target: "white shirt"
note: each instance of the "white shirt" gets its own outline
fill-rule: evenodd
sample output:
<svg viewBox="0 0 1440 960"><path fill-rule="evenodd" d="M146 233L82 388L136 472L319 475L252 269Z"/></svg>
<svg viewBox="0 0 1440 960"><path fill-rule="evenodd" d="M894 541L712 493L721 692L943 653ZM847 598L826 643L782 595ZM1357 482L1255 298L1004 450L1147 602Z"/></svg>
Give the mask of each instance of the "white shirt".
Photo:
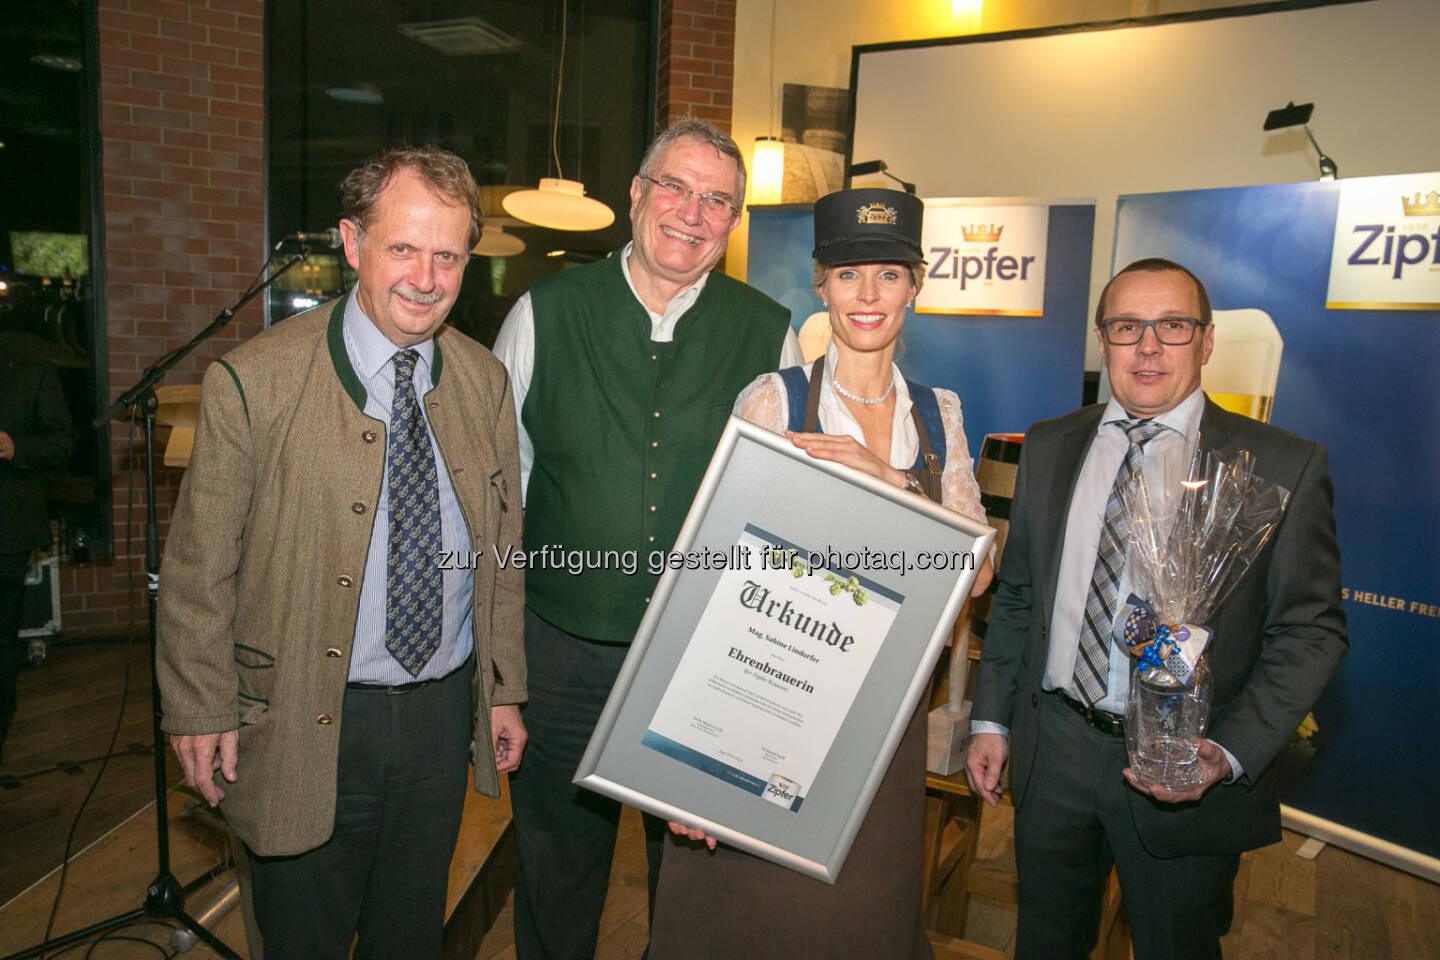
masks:
<svg viewBox="0 0 1440 960"><path fill-rule="evenodd" d="M532 442L521 418L524 404L533 375L535 337L533 304L527 291L517 301L508 314L496 339L493 351L508 371L514 396L518 433L522 502L528 490L528 481L534 457ZM696 301L708 280L709 272L703 274L695 283L672 298L661 314L650 310L637 293L627 263L633 246L633 240L620 251L622 274L632 294L645 310L651 321L651 341L672 342L677 323ZM793 329L787 329L777 366L784 367L801 363L803 358Z"/></svg>
<svg viewBox="0 0 1440 960"><path fill-rule="evenodd" d="M959 398L953 391L938 388L934 390L945 434L946 458L941 479L942 505L982 523L987 522L964 430ZM767 373L756 379L741 392L734 405L733 414L777 433L784 433L790 421L788 393L779 373ZM911 415L913 402L906 382L898 367L892 363L892 374L895 378L895 407L892 423L889 465L903 470L913 467L919 451L919 437ZM827 434L849 436L864 447L865 437L862 429L833 387L838 356L833 341L827 348L817 415L819 423ZM803 364L801 368L809 379L811 364Z"/></svg>
<svg viewBox="0 0 1440 960"><path fill-rule="evenodd" d="M1083 616L1097 555L1104 514L1115 479L1130 445L1121 422L1133 419L1112 396L1107 405L1078 476L1067 519L1057 583L1055 602L1049 627L1049 645L1042 685L1045 690L1060 690L1080 702L1084 700L1072 684ZM1151 489L1168 489L1171 483L1189 476L1206 398L1198 386L1184 401L1153 420L1165 428L1144 445L1141 470ZM1131 665L1129 652L1111 639L1106 696L1094 707L1123 716L1126 711ZM1123 571L1117 594L1117 613L1131 589L1130 570ZM979 721L972 724L972 733L1007 733L1002 725ZM1232 780L1244 773L1239 761L1222 747L1232 768Z"/></svg>

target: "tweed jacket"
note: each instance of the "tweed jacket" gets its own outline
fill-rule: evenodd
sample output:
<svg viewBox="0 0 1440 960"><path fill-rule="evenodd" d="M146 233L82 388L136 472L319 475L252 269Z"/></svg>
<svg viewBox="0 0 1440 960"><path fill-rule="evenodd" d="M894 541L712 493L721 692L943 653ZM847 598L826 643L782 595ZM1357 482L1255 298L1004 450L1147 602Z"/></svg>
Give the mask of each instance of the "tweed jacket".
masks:
<svg viewBox="0 0 1440 960"><path fill-rule="evenodd" d="M1210 623L1216 633L1207 654L1214 685L1208 736L1234 754L1246 772L1238 782L1216 784L1197 803L1167 804L1129 790L1132 819L1147 850L1155 856L1238 853L1281 839L1277 790L1270 763L1320 695L1348 648L1345 618L1340 603L1340 566L1325 449L1319 444L1222 409L1206 398L1197 444L1202 452L1234 445L1255 454L1256 474L1291 491L1285 514L1265 548L1239 580ZM1033 425L1024 438L1010 517L1010 530L980 664L972 720L998 722L1010 729L1010 784L1017 807L1023 803L1039 736L1040 702L1064 531L1075 484L1105 407L1097 405Z"/></svg>
<svg viewBox="0 0 1440 960"><path fill-rule="evenodd" d="M238 781L227 785L221 809L236 832L257 855L289 855L322 845L332 833L342 707L372 521L383 478L387 424L364 415L365 394L347 356L341 328L344 297L273 326L210 366L204 375L194 448L167 536L159 596L157 666L166 732L195 735L239 729ZM513 398L504 369L488 350L444 326L436 335L432 390L422 398L468 527L474 566L474 737L471 748L476 789L491 797L500 793L490 737L489 707L524 701L523 572L498 568L495 554L520 545L521 507Z"/></svg>

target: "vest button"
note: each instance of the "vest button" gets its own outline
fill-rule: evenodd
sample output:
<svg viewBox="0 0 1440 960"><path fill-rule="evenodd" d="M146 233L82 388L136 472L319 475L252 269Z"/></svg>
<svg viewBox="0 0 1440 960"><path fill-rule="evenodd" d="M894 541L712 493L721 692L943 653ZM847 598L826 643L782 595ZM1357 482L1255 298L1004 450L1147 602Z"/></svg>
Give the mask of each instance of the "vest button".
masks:
<svg viewBox="0 0 1440 960"><path fill-rule="evenodd" d="M654 535L649 535L647 539L649 540L647 541L653 543L656 539Z"/></svg>
<svg viewBox="0 0 1440 960"><path fill-rule="evenodd" d="M317 723L321 725L329 725L333 723L333 717L328 714L322 714L317 717Z"/></svg>
<svg viewBox="0 0 1440 960"><path fill-rule="evenodd" d="M650 476L650 479L656 479L658 475L657 473L652 471L649 476Z"/></svg>
<svg viewBox="0 0 1440 960"><path fill-rule="evenodd" d="M362 432L361 436L363 441L368 444L373 444L375 441L377 436L375 431L367 429Z"/></svg>
<svg viewBox="0 0 1440 960"><path fill-rule="evenodd" d="M661 415L660 410L659 412L658 410L653 412L653 417L658 419Z"/></svg>
<svg viewBox="0 0 1440 960"><path fill-rule="evenodd" d="M1032 694L1031 698L1031 702L1032 708L1039 708L1039 700L1038 695Z"/></svg>
<svg viewBox="0 0 1440 960"><path fill-rule="evenodd" d="M650 505L648 509L652 512L656 512L657 510L657 505Z"/></svg>
<svg viewBox="0 0 1440 960"><path fill-rule="evenodd" d="M656 361L657 359L657 355L653 354L649 357L652 361Z"/></svg>
<svg viewBox="0 0 1440 960"><path fill-rule="evenodd" d="M651 447L654 448L658 448L660 442L652 440L651 443Z"/></svg>
<svg viewBox="0 0 1440 960"><path fill-rule="evenodd" d="M337 658L342 656L342 650L332 647L325 650L325 656L331 658Z"/></svg>
<svg viewBox="0 0 1440 960"><path fill-rule="evenodd" d="M365 513L366 509L365 505L361 502L354 502L351 506L352 512L358 515Z"/></svg>
<svg viewBox="0 0 1440 960"><path fill-rule="evenodd" d="M347 588L353 586L353 581L350 577L342 575L336 581L339 586Z"/></svg>

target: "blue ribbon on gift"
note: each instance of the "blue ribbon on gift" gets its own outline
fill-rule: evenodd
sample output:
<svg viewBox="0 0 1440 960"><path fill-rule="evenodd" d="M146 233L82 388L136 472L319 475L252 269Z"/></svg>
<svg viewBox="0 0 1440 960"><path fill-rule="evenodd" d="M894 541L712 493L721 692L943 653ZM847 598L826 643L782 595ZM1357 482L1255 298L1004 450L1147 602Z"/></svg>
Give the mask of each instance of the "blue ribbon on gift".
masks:
<svg viewBox="0 0 1440 960"><path fill-rule="evenodd" d="M1131 593L1126 604L1132 609L1124 624L1123 634L1132 654L1138 659L1138 668L1154 667L1164 669L1166 660L1175 652L1177 645L1171 637L1174 627L1162 622L1149 603Z"/></svg>
<svg viewBox="0 0 1440 960"><path fill-rule="evenodd" d="M1149 603L1132 594L1127 599L1128 612L1115 628L1115 634L1120 641L1126 643L1140 670L1155 668L1163 670L1181 682L1187 682L1196 665L1183 651L1193 638L1203 636L1207 642L1201 644L1202 650L1207 643L1210 633L1208 628L1186 624L1171 624L1163 622Z"/></svg>

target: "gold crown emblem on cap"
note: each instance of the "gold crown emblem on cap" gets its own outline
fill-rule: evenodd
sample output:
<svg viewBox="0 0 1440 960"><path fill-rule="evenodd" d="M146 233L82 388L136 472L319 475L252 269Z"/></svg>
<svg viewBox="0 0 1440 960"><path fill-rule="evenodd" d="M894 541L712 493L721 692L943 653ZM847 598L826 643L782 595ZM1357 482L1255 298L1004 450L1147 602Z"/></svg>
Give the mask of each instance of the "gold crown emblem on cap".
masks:
<svg viewBox="0 0 1440 960"><path fill-rule="evenodd" d="M862 224L870 224L893 225L898 222L898 215L895 208L879 202L875 202L862 205L857 209L857 223Z"/></svg>
<svg viewBox="0 0 1440 960"><path fill-rule="evenodd" d="M1440 215L1440 192L1431 190L1423 203L1420 192L1416 192L1413 201L1402 196L1401 200L1405 216L1421 216Z"/></svg>
<svg viewBox="0 0 1440 960"><path fill-rule="evenodd" d="M1005 226L993 224L973 224L960 227L964 242L998 242Z"/></svg>

